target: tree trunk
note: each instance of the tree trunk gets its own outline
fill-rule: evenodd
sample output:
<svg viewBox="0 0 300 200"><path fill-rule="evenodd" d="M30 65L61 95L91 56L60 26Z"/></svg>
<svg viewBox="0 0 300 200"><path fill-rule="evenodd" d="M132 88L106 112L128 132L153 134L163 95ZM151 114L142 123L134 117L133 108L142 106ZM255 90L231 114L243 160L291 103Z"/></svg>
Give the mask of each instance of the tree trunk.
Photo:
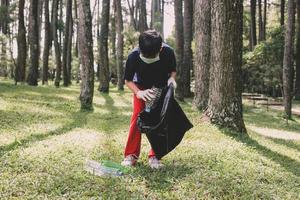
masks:
<svg viewBox="0 0 300 200"><path fill-rule="evenodd" d="M48 79L49 61L49 54L51 46L51 34L49 16L49 0L45 0L44 4L45 4L44 10L45 8L44 15L45 20L44 41L44 46L43 59L43 63L42 80L42 84L48 84Z"/></svg>
<svg viewBox="0 0 300 200"><path fill-rule="evenodd" d="M93 48L92 25L92 20L90 8L90 2L85 0L78 0L78 10L79 20L78 29L79 45L79 49L80 57L82 65L81 78L82 78L81 87L80 99L81 103L81 108L89 110L93 108L93 104L94 82L94 63Z"/></svg>
<svg viewBox="0 0 300 200"><path fill-rule="evenodd" d="M30 64L28 76L27 81L29 85L36 86L38 85L38 79L39 59L39 36L38 17L38 5L39 1L37 0L30 0L30 5L29 24L29 38L30 58Z"/></svg>
<svg viewBox="0 0 300 200"><path fill-rule="evenodd" d="M178 85L176 89L176 96L178 100L183 101L184 99L184 85L186 82L184 75L184 70L183 59L184 39L183 19L182 8L183 8L181 0L175 0L174 8L175 10L175 37L176 49L175 49L177 64L177 81Z"/></svg>
<svg viewBox="0 0 300 200"><path fill-rule="evenodd" d="M297 0L297 38L296 51L296 55L299 55L297 56L296 57L296 72L295 89L295 96L296 100L300 100L300 55L299 57L300 53L300 0Z"/></svg>
<svg viewBox="0 0 300 200"><path fill-rule="evenodd" d="M102 14L100 36L100 43L99 48L100 46L99 52L100 62L100 70L99 77L100 83L98 89L98 91L105 93L109 93L109 70L108 51L108 38L109 22L110 4L110 0L103 0L102 3Z"/></svg>
<svg viewBox="0 0 300 200"><path fill-rule="evenodd" d="M147 15L146 4L146 0L139 0L140 2L139 17L139 29L140 33L144 32L145 31L148 29L147 26Z"/></svg>
<svg viewBox="0 0 300 200"><path fill-rule="evenodd" d="M26 34L26 30L24 22L24 10L25 0L20 0L19 3L18 23L18 34L17 39L18 51L17 66L15 74L15 82L25 82L25 77L26 63L27 53Z"/></svg>
<svg viewBox="0 0 300 200"><path fill-rule="evenodd" d="M281 0L280 13L280 25L283 26L284 26L285 22L285 0Z"/></svg>
<svg viewBox="0 0 300 200"><path fill-rule="evenodd" d="M210 90L208 108L206 114L214 124L242 133L246 133L246 129L244 124L242 110L242 98L241 94L242 90L241 72L242 60L242 52L243 44L242 46L243 24L243 0L217 0L211 5L212 13L211 33L212 37L211 44L211 63Z"/></svg>
<svg viewBox="0 0 300 200"><path fill-rule="evenodd" d="M251 0L251 19L250 32L251 30L250 35L250 49L253 50L257 44L256 26L256 0Z"/></svg>
<svg viewBox="0 0 300 200"><path fill-rule="evenodd" d="M210 53L211 31L211 0L196 0L194 6L195 4L195 11L194 15L195 25L195 80L195 90L194 105L200 110L204 110L207 108L209 95L210 60Z"/></svg>
<svg viewBox="0 0 300 200"><path fill-rule="evenodd" d="M115 0L116 12L116 25L117 43L117 67L118 85L118 90L124 90L124 82L123 75L124 77L123 62L123 48L124 44L123 33L123 24L122 11L121 2L117 0Z"/></svg>
<svg viewBox="0 0 300 200"><path fill-rule="evenodd" d="M4 36L5 36L2 41L2 44L0 58L0 75L7 77L8 76L7 61L7 38L9 26L9 0L1 0L2 13L1 13L4 18L1 25L1 30Z"/></svg>
<svg viewBox="0 0 300 200"><path fill-rule="evenodd" d="M73 19L71 16L69 27L68 44L67 61L68 77L69 86L72 82L72 46L73 30Z"/></svg>
<svg viewBox="0 0 300 200"><path fill-rule="evenodd" d="M61 0L53 0L52 13L52 36L54 45L55 53L56 67L55 86L58 87L59 87L61 78L61 71L62 67L61 60L61 48L58 39L57 28L58 30L58 11L59 1Z"/></svg>
<svg viewBox="0 0 300 200"><path fill-rule="evenodd" d="M258 0L258 6L259 22L259 42L263 41L263 19L262 15L263 17L262 12L262 0Z"/></svg>
<svg viewBox="0 0 300 200"><path fill-rule="evenodd" d="M283 93L284 105L286 116L287 119L291 119L292 111L291 112L292 106L292 87L291 83L293 78L292 75L292 70L294 61L293 58L294 50L293 52L295 29L295 1L293 0L288 0L288 20L286 25L285 40L284 54L283 65Z"/></svg>
<svg viewBox="0 0 300 200"><path fill-rule="evenodd" d="M74 9L76 25L76 40L75 49L75 53L74 53L78 60L78 63L76 67L77 68L76 73L76 83L79 83L81 78L80 79L81 74L80 69L80 65L81 59L79 57L79 52L78 54L79 48L78 50L79 46L78 31L78 13L77 4L77 0L74 0Z"/></svg>
<svg viewBox="0 0 300 200"><path fill-rule="evenodd" d="M162 8L162 1L160 0L152 0L151 18L151 28L152 28L159 32L163 38L163 29L162 12L161 14Z"/></svg>
<svg viewBox="0 0 300 200"><path fill-rule="evenodd" d="M63 84L64 86L68 86L70 82L70 76L69 78L70 72L69 73L70 66L67 64L70 64L70 62L68 62L68 57L70 57L69 52L70 44L72 44L72 0L67 0L66 9L66 20L64 36L65 36L63 44L63 57L62 61L63 73ZM71 36L70 38L70 34L71 32Z"/></svg>
<svg viewBox="0 0 300 200"><path fill-rule="evenodd" d="M111 49L111 53L110 57L112 61L111 63L110 61L111 66L110 67L110 76L111 78L115 78L117 81L117 65L116 48L116 9L115 0L113 0L113 14L111 16L111 26L110 33ZM114 84L116 83L115 81Z"/></svg>
<svg viewBox="0 0 300 200"><path fill-rule="evenodd" d="M193 0L184 0L184 49L183 61L184 71L184 85L183 83L184 91L184 97L190 97L191 95L191 90L190 86L191 80L191 70L193 66L192 61L192 50L191 46L193 37L192 33L193 15Z"/></svg>
<svg viewBox="0 0 300 200"><path fill-rule="evenodd" d="M267 0L264 0L264 10L263 14L264 12L263 17L263 27L262 34L262 38L265 42L266 38L266 32L267 18Z"/></svg>

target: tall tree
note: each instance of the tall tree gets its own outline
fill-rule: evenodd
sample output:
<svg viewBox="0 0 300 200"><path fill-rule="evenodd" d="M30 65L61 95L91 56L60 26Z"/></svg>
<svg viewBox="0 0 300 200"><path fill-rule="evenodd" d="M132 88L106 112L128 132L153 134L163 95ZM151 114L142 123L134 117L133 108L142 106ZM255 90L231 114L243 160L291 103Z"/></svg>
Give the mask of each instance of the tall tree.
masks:
<svg viewBox="0 0 300 200"><path fill-rule="evenodd" d="M280 25L283 26L284 26L285 22L285 0L281 0L280 11Z"/></svg>
<svg viewBox="0 0 300 200"><path fill-rule="evenodd" d="M28 84L33 86L37 86L38 84L38 79L39 59L39 36L38 17L38 9L39 1L37 0L30 0L29 24L29 38L30 58L30 64L29 71L27 79Z"/></svg>
<svg viewBox="0 0 300 200"><path fill-rule="evenodd" d="M26 63L27 53L26 34L26 30L24 22L24 10L25 0L20 0L19 3L18 23L18 33L17 40L18 50L17 65L15 73L15 82L24 82L25 80L25 75Z"/></svg>
<svg viewBox="0 0 300 200"><path fill-rule="evenodd" d="M78 25L79 49L82 66L81 79L82 77L81 88L80 98L81 104L81 109L92 109L93 107L92 102L93 104L94 84L94 66L93 68L94 63L93 48L92 25L92 20L90 8L90 1L82 0L78 0L78 9L79 21Z"/></svg>
<svg viewBox="0 0 300 200"><path fill-rule="evenodd" d="M61 48L58 40L58 36L57 32L58 28L58 11L59 1L61 0L53 0L52 11L52 30L51 28L52 33L52 37L54 45L55 54L56 66L55 86L58 87L59 87L61 78L61 71L62 67L61 58Z"/></svg>
<svg viewBox="0 0 300 200"><path fill-rule="evenodd" d="M181 0L176 0L174 1L175 25L175 41L176 45L175 51L177 63L177 80L178 86L176 90L176 96L178 100L183 101L184 97L184 82L185 84L184 75L183 55L184 43L184 37L183 18L183 14L182 12L183 4Z"/></svg>
<svg viewBox="0 0 300 200"><path fill-rule="evenodd" d="M292 86L291 82L293 81L292 72L293 64L294 62L293 57L294 51L294 47L295 23L295 1L293 0L288 0L288 18L286 26L285 37L284 57L283 62L283 93L284 105L286 116L286 118L291 119L292 111Z"/></svg>
<svg viewBox="0 0 300 200"><path fill-rule="evenodd" d="M139 17L139 30L141 33L147 30L148 29L147 24L147 15L146 4L146 0L139 0L140 2Z"/></svg>
<svg viewBox="0 0 300 200"><path fill-rule="evenodd" d="M299 57L300 53L300 0L297 0L297 33L296 53L296 55L299 55L295 58L296 60L296 72L295 89L295 98L298 100L300 100L300 55Z"/></svg>
<svg viewBox="0 0 300 200"><path fill-rule="evenodd" d="M1 54L0 61L0 74L4 75L5 77L8 75L7 64L7 39L9 31L9 21L10 23L9 6L10 4L9 0L1 0L1 6L2 22L0 28L2 32L5 37L2 40Z"/></svg>
<svg viewBox="0 0 300 200"><path fill-rule="evenodd" d="M250 11L251 9L251 16L250 33L250 49L253 50L257 43L257 39L256 26L256 0L251 0Z"/></svg>
<svg viewBox="0 0 300 200"><path fill-rule="evenodd" d="M63 82L64 86L68 86L70 84L71 76L70 78L71 62L71 54L72 34L73 25L72 24L72 0L67 0L66 9L66 20L64 36L65 36L63 44L63 57L62 61L63 73Z"/></svg>
<svg viewBox="0 0 300 200"><path fill-rule="evenodd" d="M194 104L198 109L203 110L207 109L209 94L210 60L210 53L211 31L211 0L196 0L194 6L195 4L194 22L195 20L195 65L194 63L195 69L195 91Z"/></svg>
<svg viewBox="0 0 300 200"><path fill-rule="evenodd" d="M184 0L184 49L183 58L184 74L184 85L183 83L184 91L184 97L190 97L191 95L191 91L190 84L191 80L190 75L193 64L192 61L192 49L191 47L193 35L193 0Z"/></svg>
<svg viewBox="0 0 300 200"><path fill-rule="evenodd" d="M110 35L111 47L110 56L111 60L110 65L110 76L116 78L117 76L117 66L116 47L116 11L115 0L113 0L113 13L111 14L110 23Z"/></svg>
<svg viewBox="0 0 300 200"><path fill-rule="evenodd" d="M118 85L118 90L124 90L124 82L123 78L124 74L123 63L123 48L124 44L123 31L123 24L122 11L121 2L117 0L115 0L116 12L116 25L117 43L117 67Z"/></svg>
<svg viewBox="0 0 300 200"><path fill-rule="evenodd" d="M49 0L45 0L44 5L44 43L43 60L42 79L42 84L48 84L48 79L49 61L49 54L51 46L51 33L50 29L49 10Z"/></svg>
<svg viewBox="0 0 300 200"><path fill-rule="evenodd" d="M78 13L77 4L77 0L74 0L74 13L75 21L74 19L76 26L76 33L77 31L76 38L75 46L75 50L74 53L76 58L77 56L78 62L76 68L76 83L79 83L80 79L80 65L81 59L79 57L79 46L78 48L79 44L78 46L79 41L78 36Z"/></svg>
<svg viewBox="0 0 300 200"><path fill-rule="evenodd" d="M211 42L211 63L210 90L208 108L206 114L210 119L212 123L219 125L244 134L246 131L243 119L242 108L242 98L241 94L242 90L241 74L242 58L242 54L243 16L243 0L216 0L211 5L212 12L211 35L213 35Z"/></svg>
<svg viewBox="0 0 300 200"><path fill-rule="evenodd" d="M109 22L110 4L110 0L103 0L102 3L102 14L100 34L100 45L99 43L100 50L99 48L100 68L99 77L100 83L98 89L100 92L107 93L109 92L109 70L108 51L108 38Z"/></svg>
<svg viewBox="0 0 300 200"><path fill-rule="evenodd" d="M259 34L258 32L259 37L258 38L259 42L263 41L263 20L262 5L262 0L258 0L258 11L259 31L258 30Z"/></svg>
<svg viewBox="0 0 300 200"><path fill-rule="evenodd" d="M266 32L267 18L267 0L264 0L264 6L263 19L263 23L262 38L264 40L266 40Z"/></svg>
<svg viewBox="0 0 300 200"><path fill-rule="evenodd" d="M164 4L164 0L152 0L151 7L151 28L152 28L159 32L162 36L162 38L164 34L163 31L163 14L164 16L163 10Z"/></svg>

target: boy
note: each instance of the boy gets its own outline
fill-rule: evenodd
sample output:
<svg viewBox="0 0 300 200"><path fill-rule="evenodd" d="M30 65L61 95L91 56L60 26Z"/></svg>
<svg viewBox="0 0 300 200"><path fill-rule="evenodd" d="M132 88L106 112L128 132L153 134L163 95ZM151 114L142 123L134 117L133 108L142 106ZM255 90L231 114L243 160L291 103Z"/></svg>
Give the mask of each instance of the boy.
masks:
<svg viewBox="0 0 300 200"><path fill-rule="evenodd" d="M162 37L155 30L147 30L139 36L139 47L133 50L128 57L125 70L125 83L129 89L133 92L133 115L132 115L127 143L125 149L125 158L121 164L124 166L134 166L138 159L140 153L141 139L141 134L138 129L137 124L137 120L138 114L145 108L145 102L154 98L153 92L151 89L153 86L159 88L172 84L176 87L175 76L176 78L176 61L173 49L166 44L162 43ZM158 169L163 166L160 161L155 156L155 152L151 149L148 155L150 168Z"/></svg>

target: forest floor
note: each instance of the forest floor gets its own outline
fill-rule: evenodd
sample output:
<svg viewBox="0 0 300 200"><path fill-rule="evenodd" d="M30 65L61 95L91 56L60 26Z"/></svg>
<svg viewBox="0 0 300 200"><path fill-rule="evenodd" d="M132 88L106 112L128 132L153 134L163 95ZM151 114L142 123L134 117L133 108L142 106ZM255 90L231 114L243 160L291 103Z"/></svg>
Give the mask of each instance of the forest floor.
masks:
<svg viewBox="0 0 300 200"><path fill-rule="evenodd" d="M147 153L150 147L145 137L143 137L141 158L138 165L127 175L115 178L93 176L84 170L85 160L110 160L119 163L123 157L123 148L127 138L128 127L132 110L131 99L131 93L127 90L119 93L113 86L109 95L101 94L95 90L94 103L94 112L80 112L79 93L79 85L74 85L68 88L63 88L56 89L53 85L33 87L23 85L14 87L13 82L0 79L0 199L99 199L170 199L300 199L300 141L275 138L258 134L251 127L272 129L291 132L300 135L300 118L296 117L287 124L282 118L282 112L248 104L244 105L244 116L249 136L240 136L226 130L221 130L214 126L200 121L200 112L192 108L191 98L181 105L194 126L186 135L182 143L172 152L163 159L165 167L158 171L149 169L147 158Z"/></svg>

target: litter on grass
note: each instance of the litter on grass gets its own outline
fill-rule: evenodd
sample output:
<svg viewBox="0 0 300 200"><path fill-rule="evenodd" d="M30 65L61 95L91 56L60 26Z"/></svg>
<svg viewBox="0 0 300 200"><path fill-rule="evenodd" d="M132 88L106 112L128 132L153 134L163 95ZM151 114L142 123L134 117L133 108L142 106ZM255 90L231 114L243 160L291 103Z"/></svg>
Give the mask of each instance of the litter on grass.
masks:
<svg viewBox="0 0 300 200"><path fill-rule="evenodd" d="M111 161L104 160L100 162L95 161L91 160L86 161L85 170L97 176L110 176L119 177L125 175L127 172L128 174L129 169L126 168L117 163L115 163Z"/></svg>

